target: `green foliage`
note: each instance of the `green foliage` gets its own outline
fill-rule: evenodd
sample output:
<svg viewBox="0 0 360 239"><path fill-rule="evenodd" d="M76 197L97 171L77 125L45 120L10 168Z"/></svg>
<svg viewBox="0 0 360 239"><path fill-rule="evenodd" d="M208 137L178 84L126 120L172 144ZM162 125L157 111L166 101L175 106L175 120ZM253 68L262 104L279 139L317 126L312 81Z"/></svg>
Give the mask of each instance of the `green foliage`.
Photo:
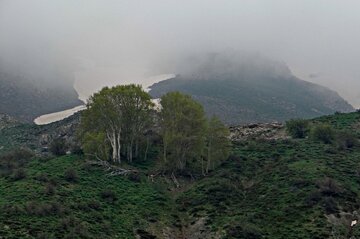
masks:
<svg viewBox="0 0 360 239"><path fill-rule="evenodd" d="M299 119L293 119L286 122L286 130L289 135L294 138L304 138L306 137L309 130L309 123L307 120Z"/></svg>
<svg viewBox="0 0 360 239"><path fill-rule="evenodd" d="M136 238L133 232L137 229L147 230L154 223L160 228L171 227L174 221L172 215L175 207L168 195L155 189L154 184L149 182L145 183L133 182L124 177L109 177L103 169L95 167L88 168L84 166L84 159L78 156L64 156L46 160L34 159L24 166L28 176L16 182L0 176L0 235L4 238L123 238ZM77 172L78 178L76 183L69 183L64 175L69 172L69 168ZM157 235L161 235L160 230Z"/></svg>
<svg viewBox="0 0 360 239"><path fill-rule="evenodd" d="M93 132L90 131L83 133L82 140L82 144L83 150L86 156L90 156L94 158L99 159L105 160L110 159L110 152L111 148L107 142L106 140L105 133L101 132Z"/></svg>
<svg viewBox="0 0 360 239"><path fill-rule="evenodd" d="M140 85L128 85L116 86L111 88L105 87L99 92L94 94L89 100L87 105L87 109L82 112L82 117L80 131L79 135L82 139L85 154L92 155L98 158L107 159L108 153L114 162L121 163L121 155L125 155L128 161L132 162L133 158L139 158L139 144L144 141L143 139L146 132L152 124L151 111L153 104L149 95L144 91Z"/></svg>
<svg viewBox="0 0 360 239"><path fill-rule="evenodd" d="M68 146L65 139L63 138L55 138L51 143L49 148L51 153L57 156L61 156L66 154L68 147Z"/></svg>
<svg viewBox="0 0 360 239"><path fill-rule="evenodd" d="M320 141L326 144L329 144L334 140L335 136L335 132L332 126L328 124L322 124L313 126L310 132L311 138L316 141Z"/></svg>
<svg viewBox="0 0 360 239"><path fill-rule="evenodd" d="M11 177L12 180L15 181L21 180L25 178L26 178L26 172L23 168L19 168L19 169L14 170L13 175Z"/></svg>
<svg viewBox="0 0 360 239"><path fill-rule="evenodd" d="M351 133L353 132L345 131L341 131L337 132L335 141L338 148L338 149L342 150L349 149L353 148L359 144L359 141L355 134Z"/></svg>
<svg viewBox="0 0 360 239"><path fill-rule="evenodd" d="M222 162L228 158L230 149L231 143L229 139L230 131L218 118L214 116L209 120L208 125L206 136L206 157L206 162L207 160L205 172L207 173L212 170Z"/></svg>
<svg viewBox="0 0 360 239"><path fill-rule="evenodd" d="M153 160L142 162L135 161L132 166L136 166L140 176L119 176L109 177L102 168L85 164L83 158L73 155L47 159L34 159L31 154L14 152L0 156L0 168L2 172L9 169L12 173L0 174L0 235L5 238L109 238L161 237L169 230L175 238L187 236L196 228L206 238L266 238L270 239L285 238L301 239L306 238L339 238L360 237L360 229L356 225L350 230L351 219L356 218L359 212L360 196L360 147L352 147L348 150L340 151L333 145L324 145L312 140L258 140L232 143L231 157L225 160L220 160L221 165L204 177L195 176L195 180L177 176L182 188L174 189L173 183L163 176ZM330 125L335 134L333 142L357 139L360 133L359 127L360 113L331 115L312 120L313 125ZM68 182L64 174L72 168L78 176L76 183ZM23 169L27 176L14 182L12 177L17 169ZM204 145L207 146L210 131L205 131ZM212 129L223 128L214 120ZM203 147L202 156L206 155L206 147ZM206 129L210 129L211 120ZM158 156L155 151L153 158ZM156 175L150 179L149 175Z"/></svg>
<svg viewBox="0 0 360 239"><path fill-rule="evenodd" d="M21 179L25 177L26 173L24 172L23 168L30 160L34 155L30 150L22 148L18 148L8 152L2 155L0 155L0 176L8 176L12 174L13 174L13 178L17 179Z"/></svg>
<svg viewBox="0 0 360 239"><path fill-rule="evenodd" d="M64 177L66 181L71 182L77 182L79 179L79 177L77 173L74 169L70 168L71 169L67 169L64 174Z"/></svg>
<svg viewBox="0 0 360 239"><path fill-rule="evenodd" d="M161 123L161 134L163 142L163 159L168 168L177 169L181 171L186 169L190 160L194 160L194 164L199 164L200 158L205 144L206 124L206 120L203 108L200 104L193 100L190 96L182 94L178 92L171 92L161 97L161 103L162 109L160 113Z"/></svg>

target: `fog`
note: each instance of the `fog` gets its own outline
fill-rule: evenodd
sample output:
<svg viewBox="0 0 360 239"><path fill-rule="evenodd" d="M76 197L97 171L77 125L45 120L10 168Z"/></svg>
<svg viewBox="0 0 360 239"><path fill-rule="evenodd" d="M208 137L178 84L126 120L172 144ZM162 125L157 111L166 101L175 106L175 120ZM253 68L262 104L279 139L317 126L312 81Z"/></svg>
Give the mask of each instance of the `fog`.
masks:
<svg viewBox="0 0 360 239"><path fill-rule="evenodd" d="M335 90L356 107L360 107L360 69L358 65L360 58L360 14L360 1L356 0L232 0L154 0L150 1L138 0L11 0L0 0L0 65L4 68L19 72L31 79L40 79L52 84L60 84L77 80L78 86L91 90L102 85L129 82L140 82L147 77L159 74L174 73L166 71L172 62L189 55L203 52L240 51L256 52L268 57L286 63L293 73L300 78L327 86Z"/></svg>

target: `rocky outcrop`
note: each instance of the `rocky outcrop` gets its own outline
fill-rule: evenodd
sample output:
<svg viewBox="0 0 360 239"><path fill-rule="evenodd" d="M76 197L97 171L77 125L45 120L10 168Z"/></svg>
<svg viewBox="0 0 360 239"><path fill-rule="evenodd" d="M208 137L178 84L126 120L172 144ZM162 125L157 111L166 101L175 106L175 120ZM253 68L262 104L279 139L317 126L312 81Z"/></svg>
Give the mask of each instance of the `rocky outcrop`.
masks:
<svg viewBox="0 0 360 239"><path fill-rule="evenodd" d="M13 118L6 114L4 114L0 113L0 130L4 129L5 128L11 127L16 125L20 123L19 122Z"/></svg>
<svg viewBox="0 0 360 239"><path fill-rule="evenodd" d="M241 126L232 126L228 129L230 129L230 137L231 141L236 142L244 141L254 139L276 140L283 139L287 139L288 137L285 132L285 129L283 124L274 122L275 123L264 123L252 124Z"/></svg>
<svg viewBox="0 0 360 239"><path fill-rule="evenodd" d="M36 136L37 136L37 140L39 148L41 148L41 150L46 152L48 147L54 139L62 138L65 139L68 144L71 145L75 144L76 140L76 134L77 128L80 122L80 113L78 113L74 115L61 121L57 122L47 125L41 126L37 126L41 129Z"/></svg>
<svg viewBox="0 0 360 239"><path fill-rule="evenodd" d="M38 153L47 153L50 145L54 139L62 138L66 140L67 144L72 145L76 144L76 133L80 120L80 114L78 113L74 115L61 121L46 125L40 126L21 123L15 121L9 116L0 115L0 151L5 150L16 147L24 147L34 149Z"/></svg>

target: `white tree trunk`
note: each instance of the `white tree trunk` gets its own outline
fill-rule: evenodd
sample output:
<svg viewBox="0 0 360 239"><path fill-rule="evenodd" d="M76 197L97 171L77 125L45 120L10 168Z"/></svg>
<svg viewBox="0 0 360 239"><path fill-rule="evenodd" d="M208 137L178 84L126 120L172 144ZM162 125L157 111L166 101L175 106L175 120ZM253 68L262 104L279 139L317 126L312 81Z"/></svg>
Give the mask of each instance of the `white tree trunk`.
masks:
<svg viewBox="0 0 360 239"><path fill-rule="evenodd" d="M121 163L121 132L119 129L117 137L117 159L118 163Z"/></svg>

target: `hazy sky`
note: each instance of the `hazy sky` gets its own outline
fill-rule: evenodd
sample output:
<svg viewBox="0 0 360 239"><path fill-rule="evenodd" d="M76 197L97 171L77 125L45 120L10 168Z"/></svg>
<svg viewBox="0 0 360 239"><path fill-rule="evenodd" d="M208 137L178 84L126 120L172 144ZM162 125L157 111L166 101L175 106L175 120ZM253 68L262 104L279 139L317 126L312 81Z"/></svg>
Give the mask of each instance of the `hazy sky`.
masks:
<svg viewBox="0 0 360 239"><path fill-rule="evenodd" d="M76 76L87 82L121 82L126 78L140 79L145 75L171 72L157 72L156 65L164 63L171 59L196 52L209 51L215 52L232 49L258 52L286 63L297 77L325 85L337 91L356 107L360 106L360 4L360 0L193 0L43 0L0 0L0 56L1 60L35 76L43 76L53 72L76 72Z"/></svg>

